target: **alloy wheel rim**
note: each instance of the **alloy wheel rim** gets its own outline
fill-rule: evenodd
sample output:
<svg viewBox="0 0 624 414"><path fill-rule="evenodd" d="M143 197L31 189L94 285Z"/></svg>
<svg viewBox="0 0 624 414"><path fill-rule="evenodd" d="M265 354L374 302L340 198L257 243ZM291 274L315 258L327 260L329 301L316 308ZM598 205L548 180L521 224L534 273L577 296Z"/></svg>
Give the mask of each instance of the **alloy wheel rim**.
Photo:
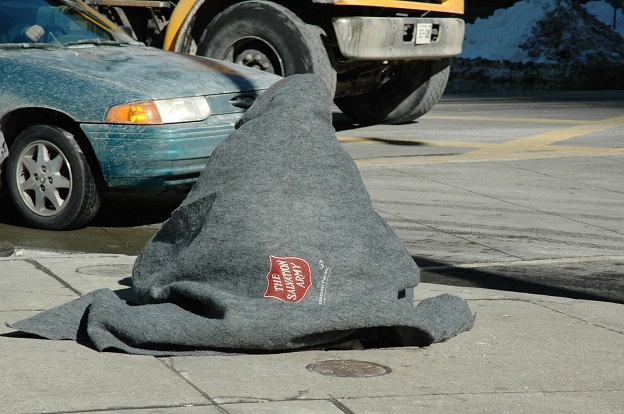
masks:
<svg viewBox="0 0 624 414"><path fill-rule="evenodd" d="M15 179L20 198L28 209L39 216L49 217L60 213L67 205L72 193L73 181L71 166L63 152L55 145L46 141L35 141L27 146L20 154Z"/></svg>

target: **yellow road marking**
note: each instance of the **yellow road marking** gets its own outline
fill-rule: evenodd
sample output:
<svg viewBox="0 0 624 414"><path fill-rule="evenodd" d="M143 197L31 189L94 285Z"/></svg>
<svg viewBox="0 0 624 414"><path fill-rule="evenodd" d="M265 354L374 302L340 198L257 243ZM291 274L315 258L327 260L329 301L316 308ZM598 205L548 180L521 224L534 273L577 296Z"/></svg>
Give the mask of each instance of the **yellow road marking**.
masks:
<svg viewBox="0 0 624 414"><path fill-rule="evenodd" d="M579 120L561 119L528 118L518 118L496 117L486 117L464 116L442 116L426 115L421 118L423 119L446 120L482 121L505 122L539 123L568 124L582 124L601 123L602 121Z"/></svg>
<svg viewBox="0 0 624 414"><path fill-rule="evenodd" d="M498 143L463 142L404 140L393 140L402 143L425 146L468 148L474 149L460 154L455 154L431 156L421 155L371 158L356 160L357 165L390 165L413 164L450 163L466 162L553 158L560 157L601 156L619 154L624 154L624 148L602 148L571 146L553 146L552 144L585 135L599 132L624 125L624 115L599 121L547 120L559 123L571 123L575 125L549 132ZM338 140L343 143L364 143L385 141L385 139L339 136ZM502 120L505 118L487 118L465 117L470 120ZM514 118L528 123L527 118Z"/></svg>

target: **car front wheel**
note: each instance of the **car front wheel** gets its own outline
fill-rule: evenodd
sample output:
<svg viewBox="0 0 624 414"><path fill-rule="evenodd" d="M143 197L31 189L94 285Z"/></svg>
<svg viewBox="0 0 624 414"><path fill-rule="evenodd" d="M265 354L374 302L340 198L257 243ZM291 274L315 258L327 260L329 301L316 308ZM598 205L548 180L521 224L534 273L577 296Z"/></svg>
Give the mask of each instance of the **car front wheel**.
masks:
<svg viewBox="0 0 624 414"><path fill-rule="evenodd" d="M96 214L100 205L100 196L88 163L80 147L72 134L58 127L49 125L37 125L28 128L19 134L11 146L6 168L8 193L19 214L33 227L51 230L63 230L81 227L88 223Z"/></svg>

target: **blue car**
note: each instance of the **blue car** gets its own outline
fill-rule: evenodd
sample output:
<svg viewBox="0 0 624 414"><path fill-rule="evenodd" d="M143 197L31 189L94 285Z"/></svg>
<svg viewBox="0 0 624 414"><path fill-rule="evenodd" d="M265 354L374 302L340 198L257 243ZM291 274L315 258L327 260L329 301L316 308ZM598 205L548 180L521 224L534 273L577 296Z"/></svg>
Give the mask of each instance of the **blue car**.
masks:
<svg viewBox="0 0 624 414"><path fill-rule="evenodd" d="M98 211L103 191L119 189L157 189L192 185L205 165L213 149L233 131L235 123L258 95L280 78L248 67L199 57L172 53L147 47L89 7L76 0L0 0L0 148L6 145L8 157L0 153L4 191L27 222L33 227L56 230L77 228L86 225Z"/></svg>

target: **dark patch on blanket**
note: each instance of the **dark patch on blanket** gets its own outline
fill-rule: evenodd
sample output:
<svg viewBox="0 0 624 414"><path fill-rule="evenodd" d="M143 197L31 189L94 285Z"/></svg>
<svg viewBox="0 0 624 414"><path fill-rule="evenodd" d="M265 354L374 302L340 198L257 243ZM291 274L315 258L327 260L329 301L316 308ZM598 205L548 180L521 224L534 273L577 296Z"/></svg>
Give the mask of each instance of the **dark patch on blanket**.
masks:
<svg viewBox="0 0 624 414"><path fill-rule="evenodd" d="M370 198L354 162L337 141L331 123L330 101L323 82L315 75L296 75L277 82L246 111L236 129L216 150L187 198L138 256L133 271L133 286L140 305L131 307L108 290L98 290L62 306L9 326L52 339L76 339L84 331L98 350L112 349L147 355L206 354L228 351L278 351L316 347L347 339L369 336L372 328L392 329L402 344L421 346L444 340L471 328L475 318L463 298L447 294L425 300L413 307L413 289L419 282L419 268L393 231L373 209Z"/></svg>

